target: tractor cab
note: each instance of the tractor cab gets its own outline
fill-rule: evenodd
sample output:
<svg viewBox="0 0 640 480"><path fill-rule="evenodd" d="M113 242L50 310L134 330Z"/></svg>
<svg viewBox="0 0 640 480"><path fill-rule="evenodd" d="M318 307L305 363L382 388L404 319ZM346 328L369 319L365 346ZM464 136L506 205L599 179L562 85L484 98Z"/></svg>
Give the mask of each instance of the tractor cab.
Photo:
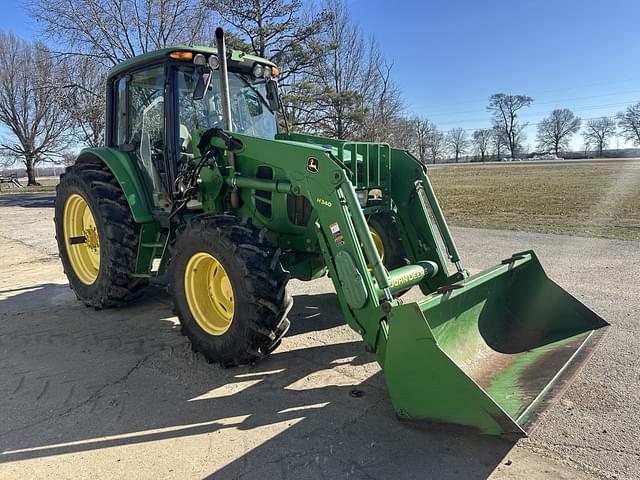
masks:
<svg viewBox="0 0 640 480"><path fill-rule="evenodd" d="M220 63L216 49L207 47L180 47L158 50L124 62L110 71L107 86L107 146L131 154L142 177L150 200L157 213L167 212L171 209L174 182L179 171L198 155L192 140L193 131L224 127L222 95L220 89ZM277 109L278 103L276 78L279 72L275 65L264 59L232 50L228 59L228 82L231 117L233 131L254 137L274 139L278 131Z"/></svg>

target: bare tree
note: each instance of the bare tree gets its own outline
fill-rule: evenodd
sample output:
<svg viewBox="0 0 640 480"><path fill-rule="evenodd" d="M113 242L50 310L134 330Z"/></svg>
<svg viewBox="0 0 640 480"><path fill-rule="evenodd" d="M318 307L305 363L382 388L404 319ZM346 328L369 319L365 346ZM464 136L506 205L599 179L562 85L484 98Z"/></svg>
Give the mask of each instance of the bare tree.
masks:
<svg viewBox="0 0 640 480"><path fill-rule="evenodd" d="M484 162L491 142L493 133L491 129L487 128L475 130L472 135L472 141L475 148L478 153L480 153L481 161Z"/></svg>
<svg viewBox="0 0 640 480"><path fill-rule="evenodd" d="M33 17L43 25L45 34L58 42L62 41L62 53L87 55L102 60L108 64L114 65L125 59L131 58L142 53L182 43L191 44L212 41L208 26L209 16L204 5L196 0L35 0L30 8Z"/></svg>
<svg viewBox="0 0 640 480"><path fill-rule="evenodd" d="M601 118L589 120L586 124L583 134L585 140L585 144L590 148L594 148L600 158L602 157L603 151L607 146L610 140L616 133L616 125L615 121L608 117L601 117Z"/></svg>
<svg viewBox="0 0 640 480"><path fill-rule="evenodd" d="M385 62L374 39L369 39L370 46L367 65L367 69L364 75L364 85L365 89L361 98L362 104L360 108L364 114L364 118L359 136L363 140L379 142L389 142L392 138L392 131L391 127L400 113L402 106L398 89L391 77L392 65Z"/></svg>
<svg viewBox="0 0 640 480"><path fill-rule="evenodd" d="M502 157L501 156L503 149L509 148L504 131L498 126L494 125L491 130L491 142L492 150L498 161L501 161Z"/></svg>
<svg viewBox="0 0 640 480"><path fill-rule="evenodd" d="M415 132L416 142L415 151L419 160L423 163L427 163L427 161L430 156L430 142L435 125L427 119L422 117L415 117L413 120L413 127Z"/></svg>
<svg viewBox="0 0 640 480"><path fill-rule="evenodd" d="M545 118L538 124L537 131L538 148L544 151L553 151L557 157L561 151L568 147L571 137L580 130L581 123L581 119L568 109L554 109L549 116Z"/></svg>
<svg viewBox="0 0 640 480"><path fill-rule="evenodd" d="M460 155L463 155L468 147L469 143L468 136L465 130L461 128L452 128L448 133L446 138L446 142L453 154L455 158L455 162L458 163Z"/></svg>
<svg viewBox="0 0 640 480"><path fill-rule="evenodd" d="M49 51L40 43L31 44L18 39L13 34L0 32L0 122L5 125L14 138L2 140L0 150L4 156L9 156L24 163L28 178L28 185L36 185L35 167L40 161L61 159L69 143L68 133L72 124L69 114L62 106L55 89L50 87L61 77L60 66L52 62Z"/></svg>
<svg viewBox="0 0 640 480"><path fill-rule="evenodd" d="M9 155L0 148L0 169L6 169L14 165L16 159L13 155Z"/></svg>
<svg viewBox="0 0 640 480"><path fill-rule="evenodd" d="M618 125L621 134L627 141L632 142L635 146L640 146L640 103L630 106L623 112L619 112L617 115Z"/></svg>
<svg viewBox="0 0 640 480"><path fill-rule="evenodd" d="M518 147L523 140L523 131L527 124L518 122L518 113L522 108L530 106L533 101L531 97L524 95L508 95L501 93L497 93L490 97L487 109L491 113L494 126L501 130L504 134L512 160L516 158Z"/></svg>
<svg viewBox="0 0 640 480"><path fill-rule="evenodd" d="M356 139L379 140L388 138L389 123L400 109L397 90L390 77L390 66L386 64L374 40L365 40L358 27L352 24L350 15L344 3L340 0L332 0L328 8L331 12L326 33L322 36L322 41L331 46L328 52L315 67L313 72L305 79L312 88L308 106L307 118L302 128L340 139Z"/></svg>
<svg viewBox="0 0 640 480"><path fill-rule="evenodd" d="M313 115L309 121L313 127L328 136L343 139L354 137L364 119L364 113L360 107L363 105L362 96L363 86L363 63L367 49L359 29L351 24L345 6L338 0L332 4L333 14L324 41L333 46L317 67L318 75L309 77L315 91L313 95Z"/></svg>
<svg viewBox="0 0 640 480"><path fill-rule="evenodd" d="M428 143L427 143L432 163L435 164L442 156L442 154L446 146L446 139L444 133L439 130L432 123L432 127L429 131L428 138Z"/></svg>
<svg viewBox="0 0 640 480"><path fill-rule="evenodd" d="M415 152L417 147L416 131L414 123L414 119L399 116L394 119L391 125L391 136L388 141L395 147Z"/></svg>
<svg viewBox="0 0 640 480"><path fill-rule="evenodd" d="M60 92L62 103L74 120L74 125L79 140L88 145L93 146L103 143L105 91L104 82L107 70L121 61L146 52L178 44L212 43L212 36L206 7L197 0L34 0L28 8L35 20L39 22L45 37L56 47L52 54L57 60L67 65L67 74L57 87L64 87L65 92Z"/></svg>
<svg viewBox="0 0 640 480"><path fill-rule="evenodd" d="M105 111L106 107L104 94L107 69L93 57L67 57L62 60L64 67L64 79L59 85L55 86L59 91L62 104L69 113L73 122L76 137L82 143L91 147L96 147L104 144L105 119Z"/></svg>

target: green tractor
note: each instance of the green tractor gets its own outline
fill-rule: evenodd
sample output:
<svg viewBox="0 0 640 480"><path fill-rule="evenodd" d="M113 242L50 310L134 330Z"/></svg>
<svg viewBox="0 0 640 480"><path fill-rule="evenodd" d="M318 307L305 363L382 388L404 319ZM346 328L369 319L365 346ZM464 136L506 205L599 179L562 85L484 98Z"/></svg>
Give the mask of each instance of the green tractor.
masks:
<svg viewBox="0 0 640 480"><path fill-rule="evenodd" d="M465 425L490 434L523 434L591 352L608 324L548 278L532 250L513 254L495 267L471 276L464 268L423 165L408 152L386 144L346 141L289 132L278 90L278 68L265 59L225 49L223 30L216 30L216 48L179 46L151 52L121 63L110 71L107 83L106 148L86 148L60 179L55 206L56 232L61 259L72 289L81 301L96 308L120 306L141 295L150 278L167 273L183 333L207 360L229 366L253 363L276 349L287 331L292 300L287 291L288 278L310 280L330 275L347 324L362 336L365 345L382 367L392 402L399 417ZM400 295L417 285L425 296L419 301L403 302Z"/></svg>

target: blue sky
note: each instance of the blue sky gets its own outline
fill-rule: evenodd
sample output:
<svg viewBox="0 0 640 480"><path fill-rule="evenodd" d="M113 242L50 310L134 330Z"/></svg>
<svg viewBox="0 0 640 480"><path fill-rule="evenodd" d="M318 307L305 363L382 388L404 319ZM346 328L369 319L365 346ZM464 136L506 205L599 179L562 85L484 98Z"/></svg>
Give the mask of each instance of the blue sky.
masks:
<svg viewBox="0 0 640 480"><path fill-rule="evenodd" d="M469 130L490 125L485 109L489 95L496 92L528 94L534 98L534 104L521 115L523 119L534 124L555 108L570 108L583 118L611 115L640 100L640 37L637 30L640 17L640 0L450 0L444 1L394 0L347 0L354 20L366 35L374 35L381 45L387 59L393 62L393 75L401 90L407 113L425 115L444 130L459 126ZM37 35L36 26L25 14L20 1L4 0L0 30L11 30L23 38L31 38ZM535 125L527 129L527 143L535 144ZM582 138L576 135L572 146L580 148Z"/></svg>
<svg viewBox="0 0 640 480"><path fill-rule="evenodd" d="M382 45L387 59L394 62L394 78L399 85L408 111L425 115L445 130L456 126L471 129L490 125L485 107L488 97L495 92L531 95L536 101L522 116L534 124L555 108L570 108L583 118L614 114L629 104L640 101L640 37L637 30L640 17L640 1L636 0L457 0L435 1L399 0L391 2L373 2L365 0L351 0L349 4L363 31L373 33ZM535 143L535 126L528 129L528 143ZM582 139L576 137L573 143L579 148Z"/></svg>

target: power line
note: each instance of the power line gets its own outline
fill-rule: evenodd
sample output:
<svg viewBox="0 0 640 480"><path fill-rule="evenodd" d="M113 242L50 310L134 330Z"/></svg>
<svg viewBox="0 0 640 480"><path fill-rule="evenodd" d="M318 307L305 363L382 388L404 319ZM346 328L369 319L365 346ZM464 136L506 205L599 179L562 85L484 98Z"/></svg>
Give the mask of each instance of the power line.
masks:
<svg viewBox="0 0 640 480"><path fill-rule="evenodd" d="M595 83L554 89L545 90L534 92L530 92L530 96L561 91L577 90L583 88L616 84L640 81L640 78L631 78L624 80L619 80ZM468 100L453 102L441 103L428 105L424 108L430 108L455 105L461 105L481 102L486 101L488 97L476 100Z"/></svg>
<svg viewBox="0 0 640 480"><path fill-rule="evenodd" d="M606 118L615 120L617 116L613 115L608 116L604 115L605 116L598 116L585 118L581 118L582 121L596 120L597 119ZM484 126L483 127L469 128L465 128L462 130L468 131L472 131L491 127ZM532 126L536 126L543 122L536 122L534 123L527 123L526 127Z"/></svg>
<svg viewBox="0 0 640 480"><path fill-rule="evenodd" d="M622 92L588 96L568 98L537 102L534 101L535 105L540 105L558 103L562 103L571 101L605 97L623 95L627 95L636 93L640 93L640 90L632 90L630 91ZM482 110L471 110L454 112L444 113L437 113L428 115L429 118L439 117L446 116L452 116L462 114L473 113L486 112L486 108Z"/></svg>
<svg viewBox="0 0 640 480"><path fill-rule="evenodd" d="M581 111L592 110L597 110L605 108L618 107L627 107L635 104L638 102L628 102L596 105L580 107L574 110L578 113ZM482 117L484 118L462 119L443 122L438 122L439 125L451 125L462 124L472 122L481 122L486 120L491 117ZM538 112L525 112L519 115L518 118L522 119L538 117L550 113L547 111L542 111ZM432 117L427 116L428 120Z"/></svg>

